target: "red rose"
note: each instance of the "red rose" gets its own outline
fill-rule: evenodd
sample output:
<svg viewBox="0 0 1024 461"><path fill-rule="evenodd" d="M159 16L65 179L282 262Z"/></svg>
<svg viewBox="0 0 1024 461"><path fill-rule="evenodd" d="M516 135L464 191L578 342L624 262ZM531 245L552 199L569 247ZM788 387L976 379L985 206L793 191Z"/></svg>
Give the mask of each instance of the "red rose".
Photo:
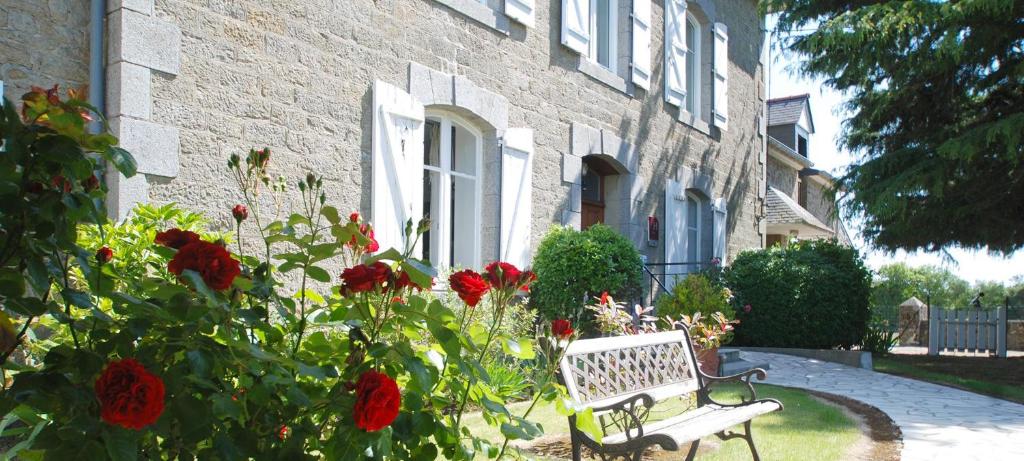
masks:
<svg viewBox="0 0 1024 461"><path fill-rule="evenodd" d="M230 253L222 246L204 241L198 240L181 247L168 264L168 270L176 275L180 276L184 270L192 270L197 272L201 275L203 280L210 288L220 291L225 290L230 287L233 281L241 272L239 262L231 257Z"/></svg>
<svg viewBox="0 0 1024 461"><path fill-rule="evenodd" d="M551 322L551 329L553 336L561 340L569 339L574 333L574 331L569 320L561 319L556 319Z"/></svg>
<svg viewBox="0 0 1024 461"><path fill-rule="evenodd" d="M354 223L358 223L359 222L360 214L357 212L352 212L349 217L350 222Z"/></svg>
<svg viewBox="0 0 1024 461"><path fill-rule="evenodd" d="M407 272L403 271L398 274L397 279L395 285L396 290L400 290L411 287L419 291L429 288L428 287L421 286L413 282L410 278Z"/></svg>
<svg viewBox="0 0 1024 461"><path fill-rule="evenodd" d="M371 241L366 245L365 250L370 253L378 252L379 248L379 243L375 239L373 230L369 229L364 235Z"/></svg>
<svg viewBox="0 0 1024 461"><path fill-rule="evenodd" d="M94 191L100 187L99 179L94 174L89 177L81 181L84 190L88 192Z"/></svg>
<svg viewBox="0 0 1024 461"><path fill-rule="evenodd" d="M199 235L190 231L186 231L176 228L172 228L162 232L157 233L154 241L158 244L167 247L175 249L179 249L190 243L198 241L201 239Z"/></svg>
<svg viewBox="0 0 1024 461"><path fill-rule="evenodd" d="M369 253L373 253L379 250L379 245L375 238L374 232L371 226L366 223L364 223L359 226L359 232L371 241L362 249ZM357 237L354 235L346 245L350 247L357 247ZM353 213L350 217L351 222L358 222L358 213Z"/></svg>
<svg viewBox="0 0 1024 461"><path fill-rule="evenodd" d="M128 358L118 361L109 362L95 384L95 392L101 406L101 418L107 423L137 430L155 422L163 411L165 391L163 380L150 373L134 359Z"/></svg>
<svg viewBox="0 0 1024 461"><path fill-rule="evenodd" d="M278 430L277 436L282 441L286 439L290 431L290 428L286 425L282 425Z"/></svg>
<svg viewBox="0 0 1024 461"><path fill-rule="evenodd" d="M356 426L369 432L377 431L391 424L399 412L401 397L398 387L395 381L385 374L370 370L361 375L356 385L356 401L353 411Z"/></svg>
<svg viewBox="0 0 1024 461"><path fill-rule="evenodd" d="M244 205L240 204L236 204L232 209L232 214L237 223L240 223L245 220L248 216L248 210Z"/></svg>
<svg viewBox="0 0 1024 461"><path fill-rule="evenodd" d="M97 261L100 265L106 264L108 262L113 259L113 254L112 250L108 247L104 246L97 250L95 257Z"/></svg>
<svg viewBox="0 0 1024 461"><path fill-rule="evenodd" d="M449 278L449 285L468 306L473 307L477 305L482 297L490 288L488 283L480 274L468 269L460 272L453 273Z"/></svg>
<svg viewBox="0 0 1024 461"><path fill-rule="evenodd" d="M61 175L57 175L51 178L51 183L54 188L61 190L65 193L70 193L72 189L72 183L63 176Z"/></svg>
<svg viewBox="0 0 1024 461"><path fill-rule="evenodd" d="M530 283L534 281L536 277L534 273L530 271L521 271L513 265L509 263L495 261L486 266L487 278L492 286L500 290L509 288L527 291Z"/></svg>
<svg viewBox="0 0 1024 461"><path fill-rule="evenodd" d="M487 265L485 268L488 280L492 286L499 290L508 287L516 285L521 275L520 270L510 263L496 261Z"/></svg>
<svg viewBox="0 0 1024 461"><path fill-rule="evenodd" d="M603 305L607 305L609 300L609 296L607 291L603 291L600 297L600 303Z"/></svg>
<svg viewBox="0 0 1024 461"><path fill-rule="evenodd" d="M371 291L378 289L385 283L391 279L392 273L390 267L386 264L378 261L369 265L361 264L354 267L345 269L341 276L344 283L344 287L348 292L355 293Z"/></svg>

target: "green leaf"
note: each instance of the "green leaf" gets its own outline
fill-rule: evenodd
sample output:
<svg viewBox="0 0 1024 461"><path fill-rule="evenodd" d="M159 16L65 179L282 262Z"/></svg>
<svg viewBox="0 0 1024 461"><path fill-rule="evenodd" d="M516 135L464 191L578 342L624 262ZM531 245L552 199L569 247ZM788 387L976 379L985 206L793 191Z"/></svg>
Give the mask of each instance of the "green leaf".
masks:
<svg viewBox="0 0 1024 461"><path fill-rule="evenodd" d="M421 287L431 287L434 278L437 274L436 270L429 265L425 264L413 259L406 259L401 262L401 266L404 272L408 274L412 282Z"/></svg>
<svg viewBox="0 0 1024 461"><path fill-rule="evenodd" d="M182 272L181 277L188 281L196 291L204 296L209 304L215 303L217 299L217 295L215 291L210 288L205 282L202 277L198 272L188 269L187 269Z"/></svg>
<svg viewBox="0 0 1024 461"><path fill-rule="evenodd" d="M325 206L320 211L321 215L325 217L331 224L339 224L341 219L338 211L335 207L331 206Z"/></svg>
<svg viewBox="0 0 1024 461"><path fill-rule="evenodd" d="M320 267L316 266L308 266L305 270L307 275L314 280L324 283L328 283L331 281L331 277L329 273L324 269Z"/></svg>
<svg viewBox="0 0 1024 461"><path fill-rule="evenodd" d="M79 308L88 309L95 307L92 300L91 296L87 293L69 288L64 288L61 292L61 296L69 303Z"/></svg>
<svg viewBox="0 0 1024 461"><path fill-rule="evenodd" d="M136 461L138 454L138 442L135 433L118 427L111 427L106 432L104 438L107 452L111 459L117 461Z"/></svg>
<svg viewBox="0 0 1024 461"><path fill-rule="evenodd" d="M120 173L127 177L131 177L135 175L137 171L137 163L131 154L127 151L118 147L111 146L106 149L104 157L115 166Z"/></svg>
<svg viewBox="0 0 1024 461"><path fill-rule="evenodd" d="M594 417L592 408L588 408L584 410L576 412L576 425L579 430L589 435L592 439L600 442L603 437L603 431L600 426L596 421Z"/></svg>
<svg viewBox="0 0 1024 461"><path fill-rule="evenodd" d="M501 340L502 349L506 354L522 360L531 360L536 357L535 352L533 347L533 343L530 339L524 338L517 340L512 338L504 337Z"/></svg>

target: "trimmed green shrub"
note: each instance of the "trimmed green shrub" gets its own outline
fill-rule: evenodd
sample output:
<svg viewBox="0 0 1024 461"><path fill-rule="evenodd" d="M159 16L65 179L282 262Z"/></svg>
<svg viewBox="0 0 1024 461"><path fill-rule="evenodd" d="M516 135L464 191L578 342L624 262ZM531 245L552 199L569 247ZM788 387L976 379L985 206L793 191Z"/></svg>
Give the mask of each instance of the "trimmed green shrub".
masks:
<svg viewBox="0 0 1024 461"><path fill-rule="evenodd" d="M617 299L625 301L638 299L642 280L642 262L639 253L631 241L608 226L597 224L581 232L567 227L554 227L545 235L538 248L532 267L538 278L531 286L530 304L546 319L563 318L574 320L576 324L589 329L594 313L582 307L591 300L583 299L588 295L592 297L606 291Z"/></svg>
<svg viewBox="0 0 1024 461"><path fill-rule="evenodd" d="M734 344L750 346L810 348L850 348L861 343L871 317L869 305L872 278L857 250L828 241L804 241L785 247L742 252L725 273L726 281L733 293L737 317L741 322L737 327Z"/></svg>
<svg viewBox="0 0 1024 461"><path fill-rule="evenodd" d="M721 312L728 319L734 319L734 309L729 303L727 292L722 287L715 285L709 277L702 273L692 273L674 285L670 293L659 296L656 302L657 316L661 318L668 316L676 320L683 314L690 316L700 311L702 318L710 319L714 313Z"/></svg>

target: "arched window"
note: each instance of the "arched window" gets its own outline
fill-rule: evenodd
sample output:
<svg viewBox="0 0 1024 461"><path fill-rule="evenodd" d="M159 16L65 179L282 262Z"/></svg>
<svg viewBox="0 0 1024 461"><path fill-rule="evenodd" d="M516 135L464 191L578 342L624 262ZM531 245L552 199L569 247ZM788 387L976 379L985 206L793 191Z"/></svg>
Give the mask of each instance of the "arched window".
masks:
<svg viewBox="0 0 1024 461"><path fill-rule="evenodd" d="M462 267L479 268L480 249L482 138L482 134L460 119L446 114L428 112L424 135L423 214L431 218L431 227L422 237L423 258L438 268Z"/></svg>
<svg viewBox="0 0 1024 461"><path fill-rule="evenodd" d="M702 29L700 23L697 19L691 12L687 12L686 19L686 45L687 49L686 58L686 95L685 106L686 110L696 118L700 119L701 99L701 67Z"/></svg>
<svg viewBox="0 0 1024 461"><path fill-rule="evenodd" d="M687 262L693 263L702 261L701 246L703 241L702 236L701 209L702 201L699 197L692 193L686 193L686 199L685 222L684 226L686 234L686 256Z"/></svg>

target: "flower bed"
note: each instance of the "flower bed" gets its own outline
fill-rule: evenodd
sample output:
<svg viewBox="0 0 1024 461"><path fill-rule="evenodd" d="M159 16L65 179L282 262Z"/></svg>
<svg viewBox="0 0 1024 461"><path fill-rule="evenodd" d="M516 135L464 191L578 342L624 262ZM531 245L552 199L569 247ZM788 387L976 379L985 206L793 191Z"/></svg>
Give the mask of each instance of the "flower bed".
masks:
<svg viewBox="0 0 1024 461"><path fill-rule="evenodd" d="M558 321L537 338L512 337L502 332L507 310L529 291L534 275L501 261L489 264L484 272L462 271L449 277L450 287L467 306L459 314L441 301L420 294L434 285L435 269L413 256L416 240L429 223L407 223L406 249L379 249L371 225L355 213L345 216L327 203L321 179L311 174L291 185L271 179L272 154L267 148L231 156L227 166L238 184L240 204L231 209L238 237L248 228L261 236L255 243L205 231L201 217L168 207L139 209L137 217L114 226L104 214L101 157L128 176L134 175L134 162L109 133L88 134L83 127L92 109L76 99L62 100L55 89L27 93L20 116L6 103L0 127L8 145L0 161L0 335L4 378L0 406L6 415L4 435L18 440L9 455L55 459L219 458L224 459L470 459L475 456L500 457L509 440L536 438L543 430L527 418L538 401L565 402L565 391L553 377L560 353L575 336L571 325ZM484 366L495 355L534 362L531 406L524 412L512 412ZM278 222L261 209L270 195L285 193L297 190L303 209ZM477 437L478 428L465 425L463 415L468 407L483 409L484 422L502 433L504 445ZM577 413L582 429L597 431L589 410ZM347 268L332 276L328 262L343 260ZM483 298L493 310L486 316L476 311ZM298 290L286 290L285 279L296 281ZM557 405L566 416L575 409Z"/></svg>

